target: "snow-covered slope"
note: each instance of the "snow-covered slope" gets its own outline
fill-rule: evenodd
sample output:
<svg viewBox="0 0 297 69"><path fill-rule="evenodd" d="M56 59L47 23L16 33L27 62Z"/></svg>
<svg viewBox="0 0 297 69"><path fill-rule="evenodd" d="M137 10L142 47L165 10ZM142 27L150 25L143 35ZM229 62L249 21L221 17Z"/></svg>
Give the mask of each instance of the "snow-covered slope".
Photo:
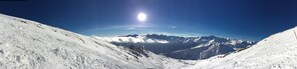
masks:
<svg viewBox="0 0 297 69"><path fill-rule="evenodd" d="M165 68L169 68L167 64L175 63L175 66L183 65L183 63L179 63L179 61L172 59L168 59L165 57L153 54L153 53L140 49L132 49L120 47L115 46L115 45L86 36L80 35L75 33L52 27L39 23L32 21L0 14L0 69L135 69L158 68L156 69Z"/></svg>
<svg viewBox="0 0 297 69"><path fill-rule="evenodd" d="M144 46L144 48L158 54L160 53L169 57L180 59L189 59L193 60L200 59L208 58L216 55L229 53L235 51L239 49L245 48L251 45L255 44L255 42L251 41L236 40L236 39L223 38L214 36L191 37L189 37L171 36L165 35L151 34L143 35L139 35L135 34L133 35L129 35L117 37L96 37L95 35L95 38L109 42L110 42L116 45L123 46L128 46L132 45L139 46Z"/></svg>
<svg viewBox="0 0 297 69"><path fill-rule="evenodd" d="M297 67L297 35L293 34L295 30L297 33L297 27L294 28L290 29L283 32L278 33L266 38L259 42L255 45L245 50L225 56L225 57L220 56L204 60L200 60L193 66L188 67L186 68L193 69L296 69Z"/></svg>

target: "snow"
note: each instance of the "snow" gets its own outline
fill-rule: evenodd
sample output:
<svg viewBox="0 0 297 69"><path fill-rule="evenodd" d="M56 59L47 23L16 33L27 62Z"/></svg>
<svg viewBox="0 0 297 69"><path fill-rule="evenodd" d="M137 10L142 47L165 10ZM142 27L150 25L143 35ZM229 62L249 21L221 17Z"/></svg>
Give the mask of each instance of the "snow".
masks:
<svg viewBox="0 0 297 69"><path fill-rule="evenodd" d="M262 40L255 45L245 50L227 55L224 57L217 56L209 59L201 60L196 61L196 64L192 66L189 66L182 69L296 69L297 67L297 40L295 34L294 36L294 31L297 30L297 27L291 29L272 35L269 37Z"/></svg>
<svg viewBox="0 0 297 69"><path fill-rule="evenodd" d="M143 53L134 52L132 49L126 48L120 46L116 46L107 42L103 41L90 37L78 34L57 28L49 26L36 22L28 20L10 16L0 14L0 69L139 69L154 68L158 69L169 68L167 64L171 64L176 66L185 65L180 61L157 55L148 51L142 51ZM148 54L148 57L144 56ZM170 63L164 63L168 61Z"/></svg>

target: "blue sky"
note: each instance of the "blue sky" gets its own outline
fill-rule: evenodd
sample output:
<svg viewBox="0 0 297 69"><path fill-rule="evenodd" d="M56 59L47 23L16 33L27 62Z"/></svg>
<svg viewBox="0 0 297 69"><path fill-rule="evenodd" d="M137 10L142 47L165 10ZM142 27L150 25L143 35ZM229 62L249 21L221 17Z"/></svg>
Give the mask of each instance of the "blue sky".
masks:
<svg viewBox="0 0 297 69"><path fill-rule="evenodd" d="M114 36L130 34L164 34L184 36L194 36L213 35L232 38L248 40L260 40L270 35L293 27L297 25L297 1L293 0L27 0L25 1L0 1L0 13L24 18L40 22L49 25L61 28L85 35L110 36ZM137 14L140 12L145 12L149 19L144 23L137 22Z"/></svg>

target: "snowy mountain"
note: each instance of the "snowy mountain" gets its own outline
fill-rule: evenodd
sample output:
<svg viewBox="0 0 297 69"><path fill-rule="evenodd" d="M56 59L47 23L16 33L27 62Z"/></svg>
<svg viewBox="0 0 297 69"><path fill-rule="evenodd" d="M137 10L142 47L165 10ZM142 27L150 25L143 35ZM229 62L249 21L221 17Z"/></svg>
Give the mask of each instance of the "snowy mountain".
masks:
<svg viewBox="0 0 297 69"><path fill-rule="evenodd" d="M200 60L195 63L198 63L193 66L187 67L185 68L187 69L296 69L297 67L297 40L297 35L293 33L297 32L297 27L291 29L272 35L269 37L262 40L255 45L245 50L227 55L223 56L219 56L204 60Z"/></svg>
<svg viewBox="0 0 297 69"><path fill-rule="evenodd" d="M139 69L154 68L158 69L169 68L178 68L176 66L183 66L185 62L179 61L161 56L155 54L140 48L126 48L114 45L107 42L98 40L94 38L77 34L72 32L49 26L36 22L6 15L0 14L0 69ZM173 64L174 66L169 66Z"/></svg>
<svg viewBox="0 0 297 69"><path fill-rule="evenodd" d="M297 35L295 31L297 32L297 27L273 35L265 39L252 46L248 46L255 42L245 41L233 39L223 38L213 36L195 37L184 37L161 35L152 34L148 35L130 35L118 37L90 37L78 34L61 29L49 26L36 22L6 15L0 14L0 69L146 69L150 68L161 69L266 69L270 68L281 69L297 69ZM155 48L159 48L163 51L155 51L158 53L177 58L196 59L199 55L199 59L214 56L208 59L196 60L180 60L164 57L166 56L158 55L146 50L154 49ZM144 50L141 45L142 44L146 45ZM134 46L128 46L132 42ZM129 47L115 46L117 45L127 46ZM120 43L115 45L111 43ZM183 47L179 45L188 45ZM180 48L182 49L175 49Z"/></svg>
<svg viewBox="0 0 297 69"><path fill-rule="evenodd" d="M153 34L141 35L133 34L135 35L130 35L115 37L99 37L93 36L96 38L100 40L107 41L119 46L125 46L127 47L131 45L142 47L142 46L146 49L158 54L162 54L166 56L178 59L191 59L189 60L203 59L211 57L217 55L230 53L240 49L246 48L251 45L255 44L255 42L251 41L246 41L233 39L217 37L212 35L212 36L192 37L185 37L173 36Z"/></svg>

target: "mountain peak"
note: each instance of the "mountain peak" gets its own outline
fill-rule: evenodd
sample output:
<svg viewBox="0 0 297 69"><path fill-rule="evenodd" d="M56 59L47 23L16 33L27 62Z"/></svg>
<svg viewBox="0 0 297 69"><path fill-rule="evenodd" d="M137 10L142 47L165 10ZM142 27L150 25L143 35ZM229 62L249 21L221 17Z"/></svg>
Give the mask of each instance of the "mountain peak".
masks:
<svg viewBox="0 0 297 69"><path fill-rule="evenodd" d="M128 34L130 35L118 36L121 37L138 37L140 35L136 34Z"/></svg>

